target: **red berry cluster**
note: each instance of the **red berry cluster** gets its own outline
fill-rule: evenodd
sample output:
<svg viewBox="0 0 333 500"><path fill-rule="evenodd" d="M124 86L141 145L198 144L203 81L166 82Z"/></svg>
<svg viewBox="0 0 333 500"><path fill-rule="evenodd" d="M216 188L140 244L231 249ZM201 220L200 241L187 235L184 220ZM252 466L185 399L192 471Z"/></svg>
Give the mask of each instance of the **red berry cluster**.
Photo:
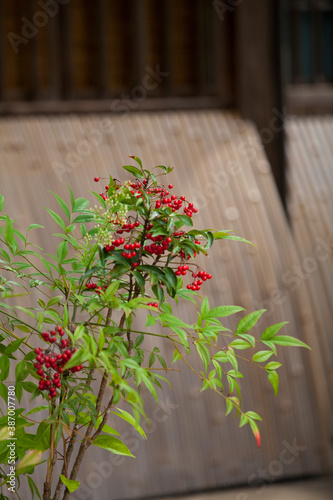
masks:
<svg viewBox="0 0 333 500"><path fill-rule="evenodd" d="M122 225L120 229L117 230L118 235L119 234L123 234L121 233L126 232L128 233L132 231L135 228L140 226L140 222L138 221L133 222L135 223L126 223Z"/></svg>
<svg viewBox="0 0 333 500"><path fill-rule="evenodd" d="M104 249L106 252L110 252L114 250L116 246L117 247L118 247L125 243L125 238L121 237L121 238L114 240L111 245L106 245L105 244Z"/></svg>
<svg viewBox="0 0 333 500"><path fill-rule="evenodd" d="M108 286L107 284L103 285L104 286L99 286L95 283L87 283L86 286L87 289L90 290L95 290L96 293L100 294L101 292L106 290Z"/></svg>
<svg viewBox="0 0 333 500"><path fill-rule="evenodd" d="M178 230L168 235L158 235L154 236L154 223L148 223L146 227L145 241L137 240L143 233L133 234L133 230L141 226L139 220L133 221L133 217L129 217L126 223L119 223L119 227L116 231L117 234L132 233L128 238L119 238L104 246L105 252L111 252L117 248L122 251L121 255L129 260L133 259L132 264L132 268L136 268L140 263L137 251L143 244L144 256L150 255L160 256L165 255L167 251L172 252L174 245L174 239L183 239L189 238L184 231ZM198 212L193 203L187 202L184 195L181 196L171 195L169 190L173 189L173 185L169 183L168 188L154 185L146 179L142 180L136 179L129 183L131 194L137 197L144 197L144 191L151 199L155 204L154 209L171 208L172 212L181 210L189 217ZM176 276L185 276L191 267L183 262L197 256L195 250L191 256L182 249L177 253L182 262L175 271ZM213 277L205 271L200 270L196 273L192 272L193 281L186 288L196 291L199 290L204 281ZM97 291L104 289L98 286L95 284L87 284L87 289L93 289ZM105 199L108 195L106 186L106 192L100 195ZM202 243L198 240L194 240L195 244L199 245ZM120 189L118 184L115 189ZM100 179L95 177L96 182ZM153 243L148 244L149 240Z"/></svg>
<svg viewBox="0 0 333 500"><path fill-rule="evenodd" d="M59 354L56 353L54 348L49 347L43 350L40 346L34 350L36 357L36 362L33 364L37 374L40 378L39 385L39 391L47 390L49 393L49 399L57 398L57 393L56 389L61 389L61 374L66 373L63 369L64 366L77 349L68 348L70 340L62 338L66 332L58 325L55 329L49 332L43 332L42 336L45 341L51 344L55 344L59 350ZM78 365L68 369L73 373L80 371L83 367L83 365Z"/></svg>
<svg viewBox="0 0 333 500"><path fill-rule="evenodd" d="M144 250L148 253L152 255L154 254L157 255L163 255L168 248L170 244L172 241L171 237L166 237L161 235L157 236L153 236L149 233L146 234L146 239L153 241L153 244L149 245L145 245ZM150 230L152 227L152 225L150 225Z"/></svg>
<svg viewBox="0 0 333 500"><path fill-rule="evenodd" d="M192 289L190 290L196 291L200 290L201 286L205 280L213 278L212 277L212 275L207 273L208 272L200 270L198 273L194 273L193 272L192 277L195 278L199 277L199 279L193 281L191 284L187 285L187 289Z"/></svg>
<svg viewBox="0 0 333 500"><path fill-rule="evenodd" d="M86 286L86 288L90 290L91 289L95 290L96 289L98 285L95 283L87 283Z"/></svg>
<svg viewBox="0 0 333 500"><path fill-rule="evenodd" d="M135 250L140 248L140 246L141 246L139 242L134 242L136 243L126 244L124 246L124 251L122 252L122 256L129 259L136 256L137 254Z"/></svg>
<svg viewBox="0 0 333 500"><path fill-rule="evenodd" d="M187 272L188 269L189 271L189 265L179 265L177 269L177 271L175 271L176 276L180 276L183 275L185 276Z"/></svg>
<svg viewBox="0 0 333 500"><path fill-rule="evenodd" d="M152 302L150 302L146 305L151 306L157 308L158 308L158 303L154 302L155 303Z"/></svg>
<svg viewBox="0 0 333 500"><path fill-rule="evenodd" d="M178 197L174 195L169 196L170 194L169 190L163 187L155 187L149 188L145 192L149 195L156 195L160 198L156 200L155 204L155 208L158 209L164 206L171 208L172 212L179 210L183 205L183 203L187 203L184 195ZM144 196L142 191L147 187L147 180L145 179L141 182L137 180L130 183L131 194L138 198ZM198 212L198 209L194 207L194 203L188 203L184 208L184 213L190 217L192 217L192 214ZM109 186L105 186L105 192L99 195L105 200L109 198L107 193ZM169 183L168 187L170 190L173 189L173 185ZM97 182L99 181L99 177L94 177L94 181ZM119 189L119 186L116 186L116 189Z"/></svg>

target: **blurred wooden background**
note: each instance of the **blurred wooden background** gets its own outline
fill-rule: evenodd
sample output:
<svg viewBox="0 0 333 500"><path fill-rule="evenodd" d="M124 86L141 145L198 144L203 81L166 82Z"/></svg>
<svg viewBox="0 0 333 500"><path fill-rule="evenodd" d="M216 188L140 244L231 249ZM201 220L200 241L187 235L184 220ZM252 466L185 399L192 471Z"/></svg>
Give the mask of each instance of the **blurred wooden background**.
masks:
<svg viewBox="0 0 333 500"><path fill-rule="evenodd" d="M260 325L260 331L273 322L290 321L284 333L294 335L312 346L311 352L298 348L278 350L282 363L280 393L276 399L265 375L244 365L242 369L249 379L243 386L245 407L258 410L263 416L262 447L258 450L249 429L239 429L232 417L226 418L224 403L216 394L199 393L200 385L191 372L182 366L183 373L172 374L173 390L166 389L159 409L147 393L148 414L153 419L148 442L143 442L139 436L125 431L125 440L138 459L113 458L100 450L90 449L79 477L88 493L86 497L74 493L74 498L114 499L138 498L257 482L260 470L268 470L269 477L277 479L327 472L330 466L331 405L332 387L331 287L332 220L325 216L332 208L332 198L323 196L331 181L332 165L321 152L310 169L315 149L307 157L308 169L299 167L299 155L310 146L301 133L309 123L292 119L288 125L290 139L290 169L294 195L290 198L292 229L288 225L267 160L254 127L233 112L213 111L142 113L122 117L107 115L7 118L0 121L2 159L1 172L1 190L6 196L6 209L17 222L20 231L33 221L58 231L43 206L57 210L56 202L49 193L50 189L68 200L67 183L71 185L76 196L86 196L88 191L95 188L94 175L122 177L120 166L128 163L128 155L137 154L149 168L161 162L175 166L169 180L198 206L197 223L199 227L217 227L233 229L256 244L258 248L234 242L222 242L212 249L211 257L202 265L215 276L205 290L212 306L223 304L238 304L249 310L267 308L265 319ZM47 250L52 250L56 244L45 230L34 233L38 243ZM317 120L315 130L325 130L329 138L333 127L333 119ZM282 450L296 443L295 458L289 463L283 461L284 452L289 459L293 455ZM192 307L180 305L179 314L191 322ZM96 147L89 140L98 135L102 139ZM78 159L75 167L70 161L75 151ZM161 349L169 355L168 347L161 345ZM118 422L110 420L118 429Z"/></svg>

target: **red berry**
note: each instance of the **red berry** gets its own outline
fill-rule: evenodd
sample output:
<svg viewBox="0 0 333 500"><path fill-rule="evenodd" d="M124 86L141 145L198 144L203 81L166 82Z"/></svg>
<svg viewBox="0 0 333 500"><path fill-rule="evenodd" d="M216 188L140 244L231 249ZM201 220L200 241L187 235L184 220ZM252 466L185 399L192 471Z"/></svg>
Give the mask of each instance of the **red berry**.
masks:
<svg viewBox="0 0 333 500"><path fill-rule="evenodd" d="M97 182L99 181L99 177L94 177L94 181Z"/></svg>
<svg viewBox="0 0 333 500"><path fill-rule="evenodd" d="M171 185L170 183L168 186L169 189L172 189L173 187L172 183Z"/></svg>

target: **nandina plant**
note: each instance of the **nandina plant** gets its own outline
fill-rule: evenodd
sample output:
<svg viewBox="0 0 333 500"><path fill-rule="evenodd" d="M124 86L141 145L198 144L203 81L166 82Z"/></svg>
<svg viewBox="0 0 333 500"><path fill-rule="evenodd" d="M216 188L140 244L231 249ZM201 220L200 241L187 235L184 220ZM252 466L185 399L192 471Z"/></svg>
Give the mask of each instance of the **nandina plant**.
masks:
<svg viewBox="0 0 333 500"><path fill-rule="evenodd" d="M192 217L198 209L170 184L164 186L162 179L173 169L160 165L151 171L144 169L139 158L131 156L139 165L122 167L132 179L119 180L110 176L100 193L92 192L97 202L90 208L87 198L76 198L69 187L70 205L54 193L63 215L47 210L62 231L53 236L61 239L53 256L28 241L30 231L43 226L31 223L25 235L15 229L14 222L8 215L1 215L0 239L2 300L0 304L1 396L8 405L0 420L0 454L2 499L10 492L17 494L22 476L26 478L32 494L41 497L33 478L34 468L47 461L42 500L66 500L80 485L76 479L84 456L90 446L97 446L116 454L133 456L117 432L117 419L123 419L145 437L139 418L146 417L141 391L144 385L158 403L158 392L166 381L173 362L182 361L191 368L202 381L202 390L211 389L226 401L226 415L234 411L240 418L240 428L248 423L260 447L258 423L262 418L255 411L245 411L241 406L241 395L238 379L243 377L239 367L240 358L264 369L277 395L279 379L277 370L282 364L275 360L278 345L308 347L296 338L278 334L286 321L267 327L258 339L250 332L265 310L255 311L243 316L232 331L222 324L220 319L243 311L242 307L227 304L211 308L206 297L202 298L199 292L214 277L199 265L198 255L205 255L216 240L245 240L226 231L193 229ZM199 310L191 325L177 317L178 301L192 301ZM158 346L145 345L147 337L171 343L174 348L173 360L166 360ZM29 294L35 305L28 307L14 305L10 298ZM31 393L30 408L16 408L14 402L20 403L23 393ZM194 370L189 356L192 351L202 360L202 371ZM15 384L7 382L11 362L15 367ZM146 311L146 325L142 325L135 314L140 310ZM61 474L56 473L56 463L61 461ZM238 355L239 350L249 350L248 356ZM44 398L44 404L35 404L36 397ZM98 176L93 181L105 184ZM3 210L4 200L1 195L0 203ZM98 391L92 389L98 383Z"/></svg>

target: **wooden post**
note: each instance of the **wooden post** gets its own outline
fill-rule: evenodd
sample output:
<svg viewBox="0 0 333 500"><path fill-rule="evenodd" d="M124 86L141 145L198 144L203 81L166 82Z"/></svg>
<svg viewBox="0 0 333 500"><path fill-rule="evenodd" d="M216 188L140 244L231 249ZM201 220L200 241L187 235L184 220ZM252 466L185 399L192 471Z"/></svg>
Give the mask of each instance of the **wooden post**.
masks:
<svg viewBox="0 0 333 500"><path fill-rule="evenodd" d="M257 127L260 135L284 206L286 206L285 160L284 149L283 114L282 89L280 65L280 36L279 21L280 17L279 0L244 0L235 7L236 39L236 105L244 118L252 120Z"/></svg>

